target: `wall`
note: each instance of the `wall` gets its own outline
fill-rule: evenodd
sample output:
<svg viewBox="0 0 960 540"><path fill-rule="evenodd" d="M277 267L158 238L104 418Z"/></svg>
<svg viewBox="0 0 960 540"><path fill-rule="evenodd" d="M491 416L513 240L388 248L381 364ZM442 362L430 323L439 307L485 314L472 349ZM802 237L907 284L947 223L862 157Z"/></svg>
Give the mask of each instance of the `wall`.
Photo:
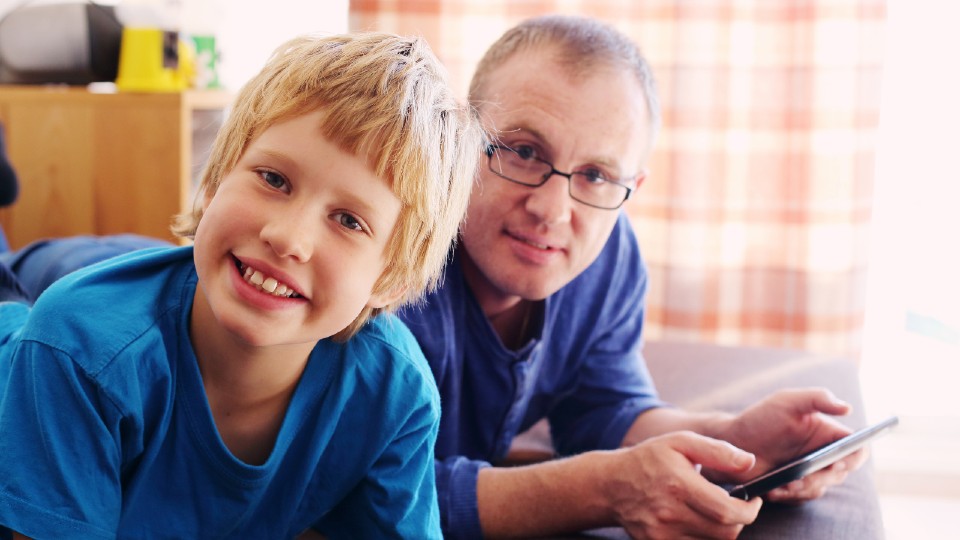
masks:
<svg viewBox="0 0 960 540"><path fill-rule="evenodd" d="M227 88L235 90L256 73L274 49L289 38L306 33L339 33L347 31L348 0L329 0L317 1L295 0L272 0L268 2L257 0L224 0L223 19L217 35L222 49L220 76L222 82Z"/></svg>
<svg viewBox="0 0 960 540"><path fill-rule="evenodd" d="M204 13L209 15L190 18L187 23L212 29L217 37L221 54L221 62L219 71L221 83L229 90L236 90L262 66L272 51L285 40L303 33L338 33L347 31L348 0L325 0L321 1L295 0L272 0L268 3L254 0L172 0L188 9L188 15ZM20 5L39 3L41 1L0 0L0 17ZM115 1L98 2L107 5L116 5Z"/></svg>

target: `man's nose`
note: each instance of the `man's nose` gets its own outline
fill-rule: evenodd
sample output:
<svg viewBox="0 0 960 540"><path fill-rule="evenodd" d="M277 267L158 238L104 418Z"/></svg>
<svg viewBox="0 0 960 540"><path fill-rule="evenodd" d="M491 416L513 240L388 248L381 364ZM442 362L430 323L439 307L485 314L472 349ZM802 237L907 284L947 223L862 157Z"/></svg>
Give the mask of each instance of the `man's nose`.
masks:
<svg viewBox="0 0 960 540"><path fill-rule="evenodd" d="M554 171L541 186L532 190L527 199L526 204L527 211L537 216L540 221L549 224L565 223L569 221L571 216L573 201L569 194L569 178L559 173Z"/></svg>

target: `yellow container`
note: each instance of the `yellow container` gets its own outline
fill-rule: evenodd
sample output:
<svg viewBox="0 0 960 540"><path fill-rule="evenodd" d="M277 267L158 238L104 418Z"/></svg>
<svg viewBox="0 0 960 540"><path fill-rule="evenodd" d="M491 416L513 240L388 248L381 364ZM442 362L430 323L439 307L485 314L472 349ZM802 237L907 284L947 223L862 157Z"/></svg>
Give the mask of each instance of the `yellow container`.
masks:
<svg viewBox="0 0 960 540"><path fill-rule="evenodd" d="M184 90L190 86L193 70L192 54L187 45L180 41L177 33L154 28L127 27L122 30L120 58L116 85L119 91L144 92L170 92Z"/></svg>

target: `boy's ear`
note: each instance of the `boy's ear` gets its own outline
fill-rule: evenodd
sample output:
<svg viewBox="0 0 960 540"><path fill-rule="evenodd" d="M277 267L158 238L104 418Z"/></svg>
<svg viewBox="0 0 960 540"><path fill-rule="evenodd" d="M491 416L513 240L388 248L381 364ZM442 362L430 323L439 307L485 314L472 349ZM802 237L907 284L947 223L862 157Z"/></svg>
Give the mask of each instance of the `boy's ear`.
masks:
<svg viewBox="0 0 960 540"><path fill-rule="evenodd" d="M202 200L202 204L201 206L203 211L205 212L212 200L215 191L208 186L207 188L203 190Z"/></svg>
<svg viewBox="0 0 960 540"><path fill-rule="evenodd" d="M376 309L381 309L396 302L405 295L409 287L405 286L401 286L387 292L378 294L376 293L372 294L366 306Z"/></svg>

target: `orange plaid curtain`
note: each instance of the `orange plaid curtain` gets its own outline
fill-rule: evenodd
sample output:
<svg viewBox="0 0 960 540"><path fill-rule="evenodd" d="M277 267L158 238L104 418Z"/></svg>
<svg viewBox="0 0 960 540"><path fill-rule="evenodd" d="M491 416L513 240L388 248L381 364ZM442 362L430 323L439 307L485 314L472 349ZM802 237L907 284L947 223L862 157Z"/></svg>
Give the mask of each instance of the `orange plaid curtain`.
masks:
<svg viewBox="0 0 960 540"><path fill-rule="evenodd" d="M627 206L650 269L651 283L646 325L648 338L792 348L858 357L865 306L868 236L873 200L873 169L879 112L885 6L882 0L581 0L532 1L478 0L352 0L350 10L351 30L373 29L425 36L449 69L454 85L465 95L470 74L486 47L509 27L525 17L552 12L584 14L606 20L635 39L649 59L658 82L665 122L651 162L650 177Z"/></svg>

